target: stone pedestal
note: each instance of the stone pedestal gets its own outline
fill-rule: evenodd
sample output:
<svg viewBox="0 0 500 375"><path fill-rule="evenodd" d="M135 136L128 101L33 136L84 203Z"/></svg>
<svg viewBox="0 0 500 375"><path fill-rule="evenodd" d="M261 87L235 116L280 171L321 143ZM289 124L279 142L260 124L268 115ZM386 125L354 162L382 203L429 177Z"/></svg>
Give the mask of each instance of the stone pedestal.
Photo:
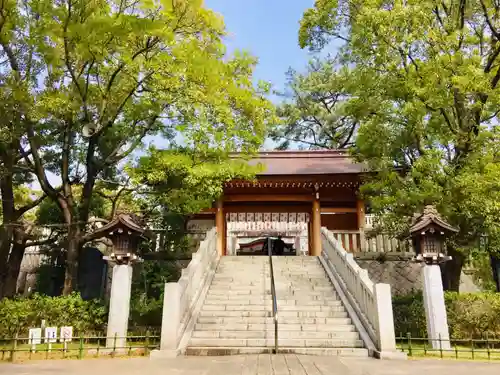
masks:
<svg viewBox="0 0 500 375"><path fill-rule="evenodd" d="M430 265L424 265L422 276L423 280L423 295L429 342L433 349L442 349L444 350L451 349L449 338L449 331L443 289L440 267L435 263Z"/></svg>
<svg viewBox="0 0 500 375"><path fill-rule="evenodd" d="M116 264L113 268L110 302L108 320L106 346L108 348L125 348L128 329L128 323L130 306L132 275L132 266L129 264Z"/></svg>

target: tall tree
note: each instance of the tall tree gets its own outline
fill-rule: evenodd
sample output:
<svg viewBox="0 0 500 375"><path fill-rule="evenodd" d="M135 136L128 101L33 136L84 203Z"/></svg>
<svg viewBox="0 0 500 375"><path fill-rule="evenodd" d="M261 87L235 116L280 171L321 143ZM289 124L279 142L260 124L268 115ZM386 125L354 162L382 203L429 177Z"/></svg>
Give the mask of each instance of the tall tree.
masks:
<svg viewBox="0 0 500 375"><path fill-rule="evenodd" d="M131 156L148 136L160 136L168 143L178 132L186 144L202 148L236 149L247 150L257 147L262 138L273 108L262 94L268 87L255 88L251 82L255 59L245 54L226 56L222 39L225 33L223 21L203 5L201 0L167 0L154 2L145 0L29 0L25 1L3 0L0 4L1 47L4 79L10 83L19 100L13 116L15 122L23 131L23 137L17 146L27 165L34 173L44 193L58 205L67 227L65 294L70 293L76 284L78 251L88 239L86 231L96 180L113 179L119 171L117 164ZM74 189L80 186L82 190L77 198Z"/></svg>
<svg viewBox="0 0 500 375"><path fill-rule="evenodd" d="M332 58L324 60L316 58L309 63L306 73L301 73L291 69L287 73L287 90L279 95L283 98L283 102L278 108L278 114L281 119L280 124L274 128L271 136L274 141L278 142L278 148L285 149L296 146L312 149L331 149L346 148L353 145L359 120L352 114L370 110L365 103L361 103L351 93L355 91L350 87L356 84L356 77L351 75L350 69L342 66Z"/></svg>
<svg viewBox="0 0 500 375"><path fill-rule="evenodd" d="M374 208L393 230L404 231L412 214L426 204L436 204L443 215L460 228L460 235L448 249L455 258L447 267L448 289L458 290L460 273L464 254L458 250L475 244L476 222L486 222L481 219L481 212L473 219L461 208L464 201L458 187L479 159L488 154L483 145L493 136L491 130L497 126L500 100L498 83L500 79L500 8L498 2L489 0L454 1L418 0L393 1L373 0L317 0L314 7L304 12L298 41L303 48L322 49L332 38L344 43L339 53L344 61L365 77L356 92L378 110L363 119L359 129L356 148L358 159L367 162L377 174L364 191L371 195Z"/></svg>

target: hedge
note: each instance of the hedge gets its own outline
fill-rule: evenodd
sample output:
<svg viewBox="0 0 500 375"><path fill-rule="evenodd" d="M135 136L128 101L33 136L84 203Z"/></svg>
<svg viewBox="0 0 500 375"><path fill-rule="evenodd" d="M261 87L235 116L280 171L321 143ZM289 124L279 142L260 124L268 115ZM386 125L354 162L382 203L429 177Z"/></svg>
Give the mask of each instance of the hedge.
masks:
<svg viewBox="0 0 500 375"><path fill-rule="evenodd" d="M36 294L29 298L24 298L4 299L0 300L0 338L14 337L14 335L24 336L28 335L29 328L40 327L42 320L45 320L47 326L73 326L75 335L98 331L102 331L106 320L106 310L104 306L96 301L86 301L81 298L79 294L75 293L66 297L51 297L38 295Z"/></svg>
<svg viewBox="0 0 500 375"><path fill-rule="evenodd" d="M500 294L488 292L480 293L467 293L445 292L445 301L447 312L449 329L451 337L456 339L483 338L487 335L490 337L500 337ZM427 336L425 313L422 296L422 292L398 297L393 297L393 304L394 320L396 335L405 335L409 333L414 337L423 338Z"/></svg>

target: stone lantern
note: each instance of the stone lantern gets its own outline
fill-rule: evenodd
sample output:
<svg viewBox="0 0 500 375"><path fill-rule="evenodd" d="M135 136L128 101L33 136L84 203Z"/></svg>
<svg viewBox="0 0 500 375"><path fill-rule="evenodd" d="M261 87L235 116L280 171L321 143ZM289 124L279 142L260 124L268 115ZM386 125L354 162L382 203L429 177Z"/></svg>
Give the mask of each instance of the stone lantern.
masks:
<svg viewBox="0 0 500 375"><path fill-rule="evenodd" d="M110 239L113 245L113 252L108 256L104 257L113 268L112 277L110 302L108 320L106 347L111 348L125 348L128 329L128 324L130 305L131 289L133 264L142 261L136 254L140 241L149 237L150 233L139 225L130 214L120 214L110 222L94 232L92 238L100 238L105 237Z"/></svg>
<svg viewBox="0 0 500 375"><path fill-rule="evenodd" d="M446 255L445 246L445 241L448 236L459 231L449 224L440 217L434 206L426 206L423 213L416 217L410 229L412 240L416 254L415 261L423 263L423 294L429 342L434 349L451 349L447 319L440 265L452 258Z"/></svg>

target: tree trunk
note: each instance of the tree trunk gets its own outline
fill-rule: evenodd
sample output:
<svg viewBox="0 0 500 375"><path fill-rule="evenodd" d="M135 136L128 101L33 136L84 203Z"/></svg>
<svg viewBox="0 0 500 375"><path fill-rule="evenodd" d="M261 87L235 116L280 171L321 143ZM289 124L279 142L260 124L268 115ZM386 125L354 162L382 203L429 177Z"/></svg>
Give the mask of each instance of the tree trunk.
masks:
<svg viewBox="0 0 500 375"><path fill-rule="evenodd" d="M3 293L3 297L12 297L16 295L17 289L17 282L20 270L21 265L25 251L25 244L14 242L11 253L8 260L6 277L4 285Z"/></svg>
<svg viewBox="0 0 500 375"><path fill-rule="evenodd" d="M446 262L443 268L443 284L444 290L449 291L459 292L461 273L465 258L463 254L449 247L447 254L453 258L450 261Z"/></svg>
<svg viewBox="0 0 500 375"><path fill-rule="evenodd" d="M80 245L79 240L79 236L75 235L73 232L68 233L67 245L66 250L67 250L66 257L65 278L64 282L63 295L66 296L70 294L74 291L77 286L78 270L78 258Z"/></svg>
<svg viewBox="0 0 500 375"><path fill-rule="evenodd" d="M1 299L7 276L7 262L12 242L14 230L15 214L14 198L13 179L11 172L12 162L11 155L2 154L2 159L6 173L2 174L0 180L0 187L2 210L2 222L0 226L0 297Z"/></svg>

